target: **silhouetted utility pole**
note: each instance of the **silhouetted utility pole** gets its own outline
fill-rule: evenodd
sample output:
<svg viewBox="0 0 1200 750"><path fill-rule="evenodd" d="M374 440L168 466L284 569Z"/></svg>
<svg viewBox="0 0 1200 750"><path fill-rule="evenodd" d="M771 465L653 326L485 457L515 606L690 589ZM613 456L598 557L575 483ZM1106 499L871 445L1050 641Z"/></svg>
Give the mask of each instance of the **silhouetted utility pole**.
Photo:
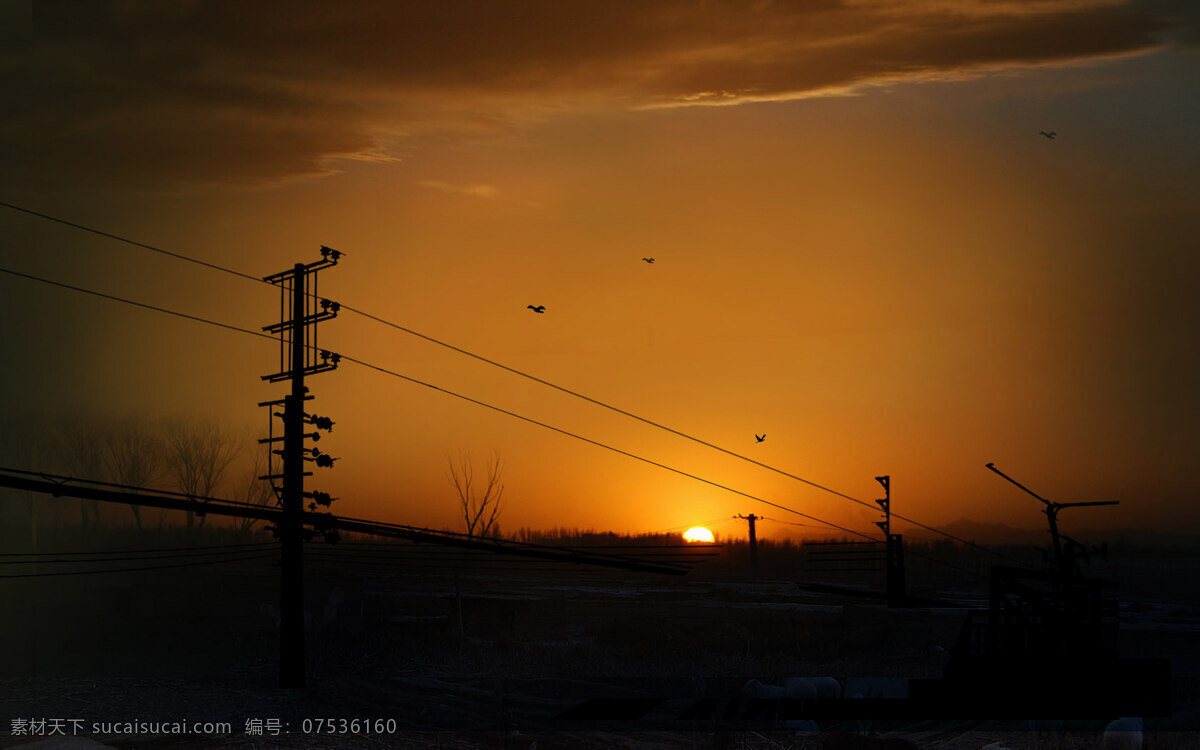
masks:
<svg viewBox="0 0 1200 750"><path fill-rule="evenodd" d="M317 504L328 505L332 500L327 494L304 492L304 462L311 461L322 467L331 467L334 459L315 448L308 452L304 446L305 438L319 439L319 433L304 434L305 422L330 430L333 421L304 413L304 402L312 399L304 383L305 375L336 369L340 356L317 348L316 323L336 317L340 305L317 296L317 271L336 264L342 253L322 246L320 262L297 264L290 270L263 278L281 288L281 321L262 329L280 336L280 372L262 377L271 382L291 380L291 393L283 399L259 404L272 409L272 417L283 417L284 435L280 438L275 437L272 429L267 439L260 441L272 446L282 439L283 450L271 448L270 456L282 456L282 472L276 475L270 467L266 476L281 497L282 516L275 530L281 542L280 647L280 687L299 688L305 685L304 586L303 567L303 520L305 496L314 498L313 510ZM273 411L281 402L284 408L282 414ZM282 490L275 485L275 479L282 479Z"/></svg>
<svg viewBox="0 0 1200 750"><path fill-rule="evenodd" d="M874 477L884 487L885 497L875 501L883 508L884 520L876 523L885 534L886 548L885 566L886 576L886 594L889 607L903 606L906 599L906 586L902 540L902 535L890 533L890 475Z"/></svg>
<svg viewBox="0 0 1200 750"><path fill-rule="evenodd" d="M749 544L752 572L757 577L758 569L757 544L756 535L756 521L762 518L752 514L747 516L739 515L735 517L748 521L749 535Z"/></svg>

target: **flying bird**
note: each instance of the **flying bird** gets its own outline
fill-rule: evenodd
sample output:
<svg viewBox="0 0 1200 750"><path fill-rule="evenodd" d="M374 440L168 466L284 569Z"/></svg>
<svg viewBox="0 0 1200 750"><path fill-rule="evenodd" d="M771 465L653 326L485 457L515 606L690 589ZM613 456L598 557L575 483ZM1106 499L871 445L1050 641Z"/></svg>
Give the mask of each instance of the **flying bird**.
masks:
<svg viewBox="0 0 1200 750"><path fill-rule="evenodd" d="M765 433L761 436L756 433L755 435L756 439L756 442L760 443L764 441L766 436Z"/></svg>
<svg viewBox="0 0 1200 750"><path fill-rule="evenodd" d="M654 264L655 260L654 258L645 258L646 257L642 258L642 260L650 264Z"/></svg>
<svg viewBox="0 0 1200 750"><path fill-rule="evenodd" d="M1057 136L1055 131L1046 132L1048 131L1039 131L1039 134L1049 139L1053 140Z"/></svg>
<svg viewBox="0 0 1200 750"><path fill-rule="evenodd" d="M532 306L534 305L527 305L527 308L530 309L539 314L544 313L546 309L544 305Z"/></svg>

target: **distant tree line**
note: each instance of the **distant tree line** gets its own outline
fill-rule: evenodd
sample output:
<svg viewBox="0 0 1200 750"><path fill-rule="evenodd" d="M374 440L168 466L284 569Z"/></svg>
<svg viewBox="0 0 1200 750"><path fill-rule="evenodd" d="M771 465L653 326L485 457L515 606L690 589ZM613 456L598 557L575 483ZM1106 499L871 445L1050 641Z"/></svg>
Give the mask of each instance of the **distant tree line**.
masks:
<svg viewBox="0 0 1200 750"><path fill-rule="evenodd" d="M264 449L250 435L239 433L213 420L173 418L169 419L64 417L52 422L10 419L0 430L0 466L114 483L134 488L173 491L195 497L218 496L264 506L274 502L274 492L268 482L257 478L267 473ZM35 544L38 523L70 523L60 509L47 504L45 495L0 489L0 534L21 536L24 529ZM78 503L78 525L83 531L103 525L102 518L114 519L127 511L108 509L102 514L99 501L80 499ZM133 523L138 529L165 527L168 511L128 504ZM186 512L184 523L187 530L204 526L209 517ZM236 528L249 531L256 519L230 519Z"/></svg>

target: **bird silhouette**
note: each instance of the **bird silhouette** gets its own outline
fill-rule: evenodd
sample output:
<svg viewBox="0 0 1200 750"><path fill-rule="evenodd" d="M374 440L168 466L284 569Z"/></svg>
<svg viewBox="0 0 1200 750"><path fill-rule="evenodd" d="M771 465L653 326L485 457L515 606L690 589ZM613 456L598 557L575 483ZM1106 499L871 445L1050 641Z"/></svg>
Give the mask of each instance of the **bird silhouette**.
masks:
<svg viewBox="0 0 1200 750"><path fill-rule="evenodd" d="M535 312L540 314L545 312L545 305L532 306L534 305L527 305L527 308L532 310Z"/></svg>
<svg viewBox="0 0 1200 750"><path fill-rule="evenodd" d="M756 433L755 435L756 439L757 440L755 441L760 443L764 441L766 436L765 433L761 436Z"/></svg>
<svg viewBox="0 0 1200 750"><path fill-rule="evenodd" d="M1048 131L1039 131L1039 134L1049 139L1053 140L1057 136L1055 131L1046 132Z"/></svg>
<svg viewBox="0 0 1200 750"><path fill-rule="evenodd" d="M642 260L650 264L654 264L655 260L654 258L645 258L646 257L642 258Z"/></svg>

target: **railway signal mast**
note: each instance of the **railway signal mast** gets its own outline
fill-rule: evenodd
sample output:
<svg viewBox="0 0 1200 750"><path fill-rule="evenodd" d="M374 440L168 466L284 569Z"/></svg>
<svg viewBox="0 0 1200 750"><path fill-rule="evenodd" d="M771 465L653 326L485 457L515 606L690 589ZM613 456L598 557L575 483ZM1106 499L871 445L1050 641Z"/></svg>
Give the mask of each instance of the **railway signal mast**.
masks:
<svg viewBox="0 0 1200 750"><path fill-rule="evenodd" d="M903 553L903 537L899 534L891 534L890 529L890 475L874 477L884 489L884 497L875 501L881 508L884 519L875 523L883 531L885 538L886 595L889 608L904 606L906 599L906 580Z"/></svg>

